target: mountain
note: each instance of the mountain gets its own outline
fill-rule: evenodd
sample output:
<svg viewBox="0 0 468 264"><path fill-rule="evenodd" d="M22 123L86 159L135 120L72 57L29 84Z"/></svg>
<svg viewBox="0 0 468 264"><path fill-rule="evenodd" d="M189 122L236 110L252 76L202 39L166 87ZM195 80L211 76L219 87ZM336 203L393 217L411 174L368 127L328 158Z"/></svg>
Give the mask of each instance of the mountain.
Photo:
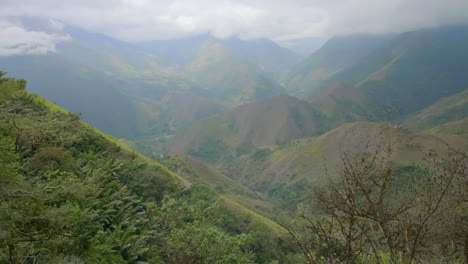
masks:
<svg viewBox="0 0 468 264"><path fill-rule="evenodd" d="M276 82L285 71L297 61L295 54L289 50L281 47L269 39L243 40L236 38L218 39L208 34L178 39L155 41L137 44L142 49L154 55L159 64L175 69L179 72L184 74L183 78L200 88L197 94L216 101L229 107L234 107L280 93L285 93L280 85Z"/></svg>
<svg viewBox="0 0 468 264"><path fill-rule="evenodd" d="M264 39L241 40L237 38L230 38L221 42L239 56L246 59L246 61L253 65L267 75L268 77L278 81L282 78L284 73L295 64L298 62L298 56L292 51L286 48L280 46L271 40L263 38Z"/></svg>
<svg viewBox="0 0 468 264"><path fill-rule="evenodd" d="M396 109L401 120L445 97L450 96L465 90L468 77L464 71L468 65L468 54L464 48L468 43L468 26L451 26L433 29L428 29L405 33L397 36L390 42L376 50L353 66L340 73L335 75L328 80L330 84L339 81L349 84L356 92L364 95L360 104L367 108L369 112L376 113L382 111L385 106L392 107Z"/></svg>
<svg viewBox="0 0 468 264"><path fill-rule="evenodd" d="M208 96L225 104L232 107L265 98L272 95L283 93L282 88L277 84L269 79L265 74L253 67L241 58L221 44L216 42L205 44L201 47L195 60L187 66L187 74L189 79L196 83L205 90Z"/></svg>
<svg viewBox="0 0 468 264"><path fill-rule="evenodd" d="M390 40L393 36L355 35L347 36L335 37L329 40L319 49L307 58L290 69L283 81L284 85L289 93L298 96L308 96L315 93L318 89L322 88L323 83L333 76L339 73L358 62L363 58L369 55L376 49Z"/></svg>
<svg viewBox="0 0 468 264"><path fill-rule="evenodd" d="M286 47L297 55L300 60L303 60L307 58L316 51L320 49L328 40L329 39L318 37L305 37L307 38L302 38L290 40L286 41L281 44Z"/></svg>
<svg viewBox="0 0 468 264"><path fill-rule="evenodd" d="M155 100L160 100L168 91L175 92L197 91L197 87L185 78L183 74L175 69L161 66L156 56L141 49L135 45L108 37L104 35L85 31L78 28L70 27L65 27L64 32L71 36L72 40L67 42L60 43L57 47L57 53L76 64L83 65L112 80L117 88L130 95L136 97L140 97L151 98Z"/></svg>
<svg viewBox="0 0 468 264"><path fill-rule="evenodd" d="M75 113L79 113L83 119L105 132L120 138L132 139L161 136L173 134L175 129L185 126L196 120L224 111L222 106L202 97L186 92L164 92L164 96L158 99L154 96L143 97L144 91L132 93L128 91L135 87L123 88L130 84L117 81L110 76L83 65L78 64L58 54L48 54L50 55L0 57L0 68L9 72L11 76L28 78L28 91L40 94ZM157 91L153 89L153 94Z"/></svg>
<svg viewBox="0 0 468 264"><path fill-rule="evenodd" d="M285 231L271 220L225 197L220 196L194 179L207 170L193 160L188 160L194 169L189 180L169 170L154 160L148 158L122 145L114 138L104 134L80 120L79 116L68 112L57 105L24 90L26 81L0 77L0 180L2 184L1 200L0 231L4 236L0 243L0 262L26 262L32 254L38 263L135 263L139 262L184 263L191 261L217 263L244 263L282 261L288 250L279 245L279 238ZM254 195L239 184L233 185L233 181L213 171L211 175L213 182L227 182L230 188ZM209 248L200 248L204 241L210 241Z"/></svg>
<svg viewBox="0 0 468 264"><path fill-rule="evenodd" d="M402 126L418 131L422 131L431 129L435 127L440 126L446 123L459 121L465 119L468 115L468 88L466 90L460 93L441 99L435 103L428 107L420 111L409 118L403 122Z"/></svg>
<svg viewBox="0 0 468 264"><path fill-rule="evenodd" d="M28 91L40 94L46 98L63 106L75 113L79 113L87 122L98 127L107 133L112 134L117 137L122 137L133 138L136 134L135 127L138 127L136 121L137 111L131 99L119 91L109 79L84 66L75 64L64 58L58 55L52 54L51 55L31 56L20 56L0 57L0 69L8 71L11 76L27 78L28 82Z"/></svg>
<svg viewBox="0 0 468 264"><path fill-rule="evenodd" d="M268 39L260 39L244 40L234 37L223 39L218 39L209 34L203 34L189 37L171 40L162 40L140 43L136 44L145 51L154 54L157 60L161 65L182 68L195 60L199 51L205 44L216 43L233 52L237 56L248 62L251 66L255 67L272 79L278 80L286 70L298 61L297 55L289 49L281 47L274 42Z"/></svg>
<svg viewBox="0 0 468 264"><path fill-rule="evenodd" d="M151 54L143 52L133 45L122 41L116 40L101 34L87 32L77 28L67 26L59 33L69 35L71 40L57 45L56 52L43 55L28 55L4 57L0 57L0 68L13 76L25 78L29 81L28 89L43 96L76 113L80 113L86 121L104 131L120 138L134 139L154 133L154 128L150 125L156 123L163 124L156 114L162 109L153 109L154 105L165 105L161 102L168 91L191 94L190 91L196 91L195 86L186 81L180 73L160 67ZM31 25L42 25L36 21L29 21ZM37 30L47 30L46 26L37 28ZM171 128L165 127L157 129L167 131ZM44 76L57 76L52 78Z"/></svg>
<svg viewBox="0 0 468 264"><path fill-rule="evenodd" d="M331 40L311 57L310 62L340 70L321 83L322 87L309 98L309 105L286 96L278 96L237 108L233 111L197 122L167 142L166 149L169 153L179 153L188 154L205 161L215 163L221 160L229 160L249 152L256 147L283 144L293 139L304 138L319 135L342 124L357 121L371 121L388 120L402 122L441 99L464 91L468 76L461 69L468 67L468 58L463 45L468 44L468 28L460 26L450 26L441 28L416 31L394 36L381 36L375 37L365 36L346 37ZM446 121L454 121L449 118L463 118L464 104L460 104ZM214 67L209 72L217 73L211 76L221 76ZM221 52L216 58L223 58L226 54ZM156 152L164 152L158 147ZM213 54L214 46L209 53Z"/></svg>
<svg viewBox="0 0 468 264"><path fill-rule="evenodd" d="M287 144L281 145L261 147L251 152L223 165L221 170L224 174L251 189L266 195L284 206L291 206L303 200L313 186L319 186L327 183L336 176L341 165L341 151L356 153L364 149L366 145L376 146L381 141L390 138L396 151L395 155L397 163L405 164L418 163L429 153L436 153L441 156L446 155L452 147L464 151L468 150L468 137L461 135L417 134L402 128L395 128L379 123L357 122L343 125L317 137L293 140Z"/></svg>
<svg viewBox="0 0 468 264"><path fill-rule="evenodd" d="M337 82L310 100L312 104L315 108L320 110L328 119L328 124L332 127L336 127L344 123L358 121L365 121L378 119L376 117L376 113L371 111L365 104L361 103L366 97L364 93L353 86L343 82Z"/></svg>
<svg viewBox="0 0 468 264"><path fill-rule="evenodd" d="M327 130L327 124L323 116L308 103L287 95L278 95L264 100L241 106L231 111L201 120L180 132L168 142L167 146L169 153L177 153L188 154L205 161L217 161L223 159L230 159L248 152L255 147L285 143L293 139L308 137L320 134Z"/></svg>
<svg viewBox="0 0 468 264"><path fill-rule="evenodd" d="M217 103L191 93L177 92L168 92L160 101L144 98L140 98L134 101L139 110L139 114L137 120L141 130L146 132L134 139L134 146L138 148L144 153L149 155L153 155L152 151L149 151L147 145L156 143L160 140L168 138L175 134L178 130L183 129L196 121L225 111L225 107Z"/></svg>
<svg viewBox="0 0 468 264"><path fill-rule="evenodd" d="M293 60L290 52L267 40L249 41L233 40L219 40L207 35L184 39L141 44L133 44L111 38L101 34L88 32L75 27L66 26L61 30L52 33L69 35L72 40L57 44L57 52L45 55L0 57L0 67L14 76L27 78L30 83L28 87L32 92L36 92L76 113L81 113L84 119L100 129L117 137L132 140L146 140L171 136L175 131L197 120L243 104L285 92L280 86L256 65L266 65L266 70L277 71L276 65L289 65ZM49 31L48 21L36 21L32 19L25 24L36 30ZM183 109L177 110L173 103L190 103ZM50 76L58 73L62 76L51 80L41 77ZM267 57L268 52L277 53ZM168 103L168 98L177 98ZM252 56L262 49L258 56ZM72 84L64 86L63 82ZM68 94L76 95L71 98Z"/></svg>
<svg viewBox="0 0 468 264"><path fill-rule="evenodd" d="M210 167L198 160L186 155L173 155L158 160L168 168L193 183L201 183L211 187L211 189L217 193L225 197L254 211L259 211L263 213L270 213L275 207L273 204L263 198L253 191L247 188L238 182L224 175L216 169Z"/></svg>
<svg viewBox="0 0 468 264"><path fill-rule="evenodd" d="M468 135L468 118L461 119L463 120L449 122L439 126L432 128L428 131L428 133L435 134L443 134L464 135Z"/></svg>

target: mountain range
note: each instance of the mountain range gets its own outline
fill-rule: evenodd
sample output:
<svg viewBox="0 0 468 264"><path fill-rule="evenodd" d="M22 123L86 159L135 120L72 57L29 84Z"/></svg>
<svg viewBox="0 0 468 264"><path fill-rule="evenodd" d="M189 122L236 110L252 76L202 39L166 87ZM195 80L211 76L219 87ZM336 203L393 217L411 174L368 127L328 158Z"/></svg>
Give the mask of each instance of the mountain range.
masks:
<svg viewBox="0 0 468 264"><path fill-rule="evenodd" d="M151 123L163 124L159 119L159 113L167 110L160 108L170 94L183 94L196 100L202 98L211 104L222 105L223 108L231 108L279 93L283 93L284 89L275 81L287 67L296 61L296 55L269 40L243 41L236 39L222 40L209 36L199 36L177 40L178 45L167 41L151 43L132 44L111 38L101 34L87 32L78 28L66 26L60 33L70 36L71 40L57 45L55 54L0 57L0 67L9 71L11 76L29 79L29 91L38 93L76 113L81 113L84 119L106 132L121 138L133 139L145 137L166 136L175 133L170 126L154 128ZM106 113L105 109L94 110L80 102L95 102L110 106L115 110L119 104L125 113ZM42 77L54 75L57 71L77 87L65 86L61 80L47 80ZM64 96L61 92L81 94L82 98L70 103L70 97ZM195 120L174 120L178 124ZM42 25L34 20L28 24L36 25ZM207 112L201 108L198 112ZM206 117L202 114L196 117Z"/></svg>
<svg viewBox="0 0 468 264"><path fill-rule="evenodd" d="M0 192L1 208L21 208L21 214L0 215L0 226L12 227L0 231L6 234L10 250L12 243L26 250L33 244L44 253L50 263L63 263L68 257L52 252L67 252L84 263L164 263L180 257L177 263L244 263L299 263L300 253L288 239L288 233L292 236L293 215L308 206L313 192L331 185L332 191L346 185L350 171L347 162L354 161L351 173L373 177L378 171L382 151L392 161L382 175L396 175L388 192L380 194L382 199L399 195L398 189L416 179L427 179L438 172L424 167L428 159L443 159L442 165L449 164L455 152L466 158L468 141L468 25L453 25L385 35L346 35L332 37L310 55L298 54L267 39L218 38L205 34L177 39L131 43L70 26L53 30L69 39L56 45L56 51L45 54L0 56L0 181L7 184L8 192ZM48 31L46 22L30 18L23 21L31 29ZM425 191L435 183L418 184L411 195ZM320 218L328 210L312 204L314 217ZM377 153L367 171L359 171L373 153ZM413 237L412 227L401 232ZM321 244L323 253L334 245ZM360 202L347 197L345 205ZM30 216L26 225L21 224L24 215ZM359 188L367 188L360 182L355 182ZM5 246L0 240L0 254ZM362 153L372 154L358 159Z"/></svg>
<svg viewBox="0 0 468 264"><path fill-rule="evenodd" d="M120 139L120 147L129 146L160 162L176 175L187 186L202 184L225 199L230 206L242 211L277 232L281 229L274 223L275 213L291 210L306 198L311 188L325 184L336 176L342 151L349 149L354 151L385 134L395 140L397 163L402 166L421 163L425 155L434 151L444 157L453 149L468 150L468 94L467 90L468 76L468 27L455 25L390 35L357 35L333 37L314 53L302 60L300 56L268 39L244 40L236 38L219 39L207 34L180 39L155 41L142 43L130 43L67 26L61 31L72 39L57 45L56 52L43 55L23 55L0 57L0 68L11 76L27 79L29 92L36 93L74 113L103 132Z"/></svg>

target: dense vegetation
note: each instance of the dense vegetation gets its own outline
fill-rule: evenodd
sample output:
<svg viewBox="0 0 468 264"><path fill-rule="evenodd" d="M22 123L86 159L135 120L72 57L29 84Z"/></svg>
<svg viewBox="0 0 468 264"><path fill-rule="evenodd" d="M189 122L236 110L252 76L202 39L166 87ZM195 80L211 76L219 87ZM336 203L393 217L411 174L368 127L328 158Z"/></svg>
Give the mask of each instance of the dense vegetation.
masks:
<svg viewBox="0 0 468 264"><path fill-rule="evenodd" d="M393 110L393 119L402 122L445 97L452 96L466 90L467 76L464 71L468 64L468 58L464 47L468 42L468 27L455 25L409 32L392 36L354 36L335 38L329 41L320 49L303 62L291 70L286 83L288 91L312 102L314 106L330 118L330 126L335 127L344 123L356 121L385 121L387 109ZM464 118L461 106L456 109L434 109L439 111L425 121L420 123L415 129L426 129L447 122L453 117ZM447 111L442 114L440 110Z"/></svg>
<svg viewBox="0 0 468 264"><path fill-rule="evenodd" d="M327 41L322 47L307 58L290 69L284 80L285 86L289 93L297 96L302 97L317 93L323 87L323 83L333 76L354 65L378 48L391 40L392 36L384 35L353 35L347 36L335 37Z"/></svg>
<svg viewBox="0 0 468 264"><path fill-rule="evenodd" d="M396 162L396 138L392 130L386 127L384 137L377 142L368 141L364 147L358 145L351 151L342 152L338 178L325 186L316 187L310 202L303 202L297 221L293 224L289 225L288 229L297 247L303 252L304 260L310 263L468 263L468 198L467 194L468 180L468 158L464 151L453 150L448 156L442 157L433 152L428 154L427 161L418 165L414 164L403 164Z"/></svg>
<svg viewBox="0 0 468 264"><path fill-rule="evenodd" d="M248 153L261 146L279 144L283 144L293 139L311 137L325 132L329 127L326 118L308 103L291 96L283 95L278 95L263 100L241 106L231 111L208 118L203 119L197 122L176 134L166 145L168 153L187 153L192 156L212 164L224 160L229 160Z"/></svg>
<svg viewBox="0 0 468 264"><path fill-rule="evenodd" d="M249 219L236 214L215 194L206 187L181 185L177 176L157 163L125 149L110 138L83 123L77 115L69 113L39 97L24 91L26 81L9 78L0 78L0 211L0 263L135 263L139 262L160 263L241 263L262 262L272 258L271 249L260 248L269 240L260 239L249 224Z"/></svg>
<svg viewBox="0 0 468 264"><path fill-rule="evenodd" d="M39 56L8 56L0 58L0 65L20 76L24 74L37 92L80 114L73 114L38 96L25 91L26 80L5 77L0 71L0 263L383 263L468 263L468 215L467 178L468 122L467 58L468 30L466 26L452 26L388 36L350 36L333 38L320 50L292 69L282 85L276 82L295 59L290 53L269 41L220 40L207 36L134 45L68 27L74 41L57 45L58 52ZM82 118L116 137L124 137L119 141L82 122ZM150 159L132 150L129 145L158 160ZM296 94L307 101L278 93Z"/></svg>

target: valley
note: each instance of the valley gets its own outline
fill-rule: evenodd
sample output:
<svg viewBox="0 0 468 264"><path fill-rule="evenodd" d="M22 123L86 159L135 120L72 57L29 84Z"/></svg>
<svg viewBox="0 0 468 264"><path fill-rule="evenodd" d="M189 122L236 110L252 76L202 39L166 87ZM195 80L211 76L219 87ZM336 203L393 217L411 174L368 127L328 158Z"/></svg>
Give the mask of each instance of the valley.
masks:
<svg viewBox="0 0 468 264"><path fill-rule="evenodd" d="M60 33L71 37L68 41L56 45L56 51L44 54L0 56L0 178L1 186L0 263L431 263L424 252L444 258L445 263L462 263L467 256L466 201L468 135L468 26L452 25L389 34L355 34L332 37L320 48L305 58L269 39L219 38L210 34L133 43L66 25ZM444 228L439 226L444 216L449 217ZM27 23L41 25L33 19Z"/></svg>

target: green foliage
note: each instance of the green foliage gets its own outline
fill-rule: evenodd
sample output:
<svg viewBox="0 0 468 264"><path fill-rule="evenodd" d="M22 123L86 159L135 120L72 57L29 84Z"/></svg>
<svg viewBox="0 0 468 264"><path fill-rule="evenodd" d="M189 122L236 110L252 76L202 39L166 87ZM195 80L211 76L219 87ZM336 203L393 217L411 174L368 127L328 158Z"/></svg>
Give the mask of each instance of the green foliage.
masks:
<svg viewBox="0 0 468 264"><path fill-rule="evenodd" d="M264 100L255 102L239 107L234 110L203 119L188 127L169 140L166 145L170 153L188 154L211 164L225 163L253 151L258 147L283 144L293 139L309 137L323 133L329 128L327 118L308 103L287 95L278 95Z"/></svg>
<svg viewBox="0 0 468 264"><path fill-rule="evenodd" d="M274 152L273 151L273 150L269 148L265 147L266 148L260 148L254 151L252 155L252 157L255 161L259 161L264 160L267 156Z"/></svg>
<svg viewBox="0 0 468 264"><path fill-rule="evenodd" d="M342 165L338 172L339 180L330 182L328 186L314 188L314 200L300 205L298 217L295 222L286 224L294 245L302 252L305 261L309 263L461 263L468 260L467 242L467 197L466 186L468 178L468 160L465 153L457 151L450 151L447 156L441 157L432 152L427 155L428 163L423 165L405 164L400 165L394 162L395 140L389 133L376 145L368 144L363 151L341 152Z"/></svg>
<svg viewBox="0 0 468 264"><path fill-rule="evenodd" d="M242 59L236 54L222 44L213 42L201 46L197 57L187 68L187 75L189 79L201 86L207 95L211 98L218 100L222 103L230 107L235 107L250 102L268 97L282 92L282 87L264 75L258 70Z"/></svg>
<svg viewBox="0 0 468 264"><path fill-rule="evenodd" d="M323 88L325 82L330 78L355 64L381 46L388 42L391 38L391 36L354 35L354 36L335 37L326 42L322 48L315 52L306 59L291 69L287 75L285 80L287 92L300 96L307 96L315 93L321 88Z"/></svg>
<svg viewBox="0 0 468 264"><path fill-rule="evenodd" d="M464 134L463 121L468 115L468 90L465 91L442 99L429 107L424 109L405 121L403 125L411 129L419 131L429 130L433 128L439 129L438 126L443 126L448 123L450 124L445 127L446 133L453 134ZM461 123L450 123L458 121Z"/></svg>
<svg viewBox="0 0 468 264"><path fill-rule="evenodd" d="M228 154L230 151L230 147L224 142L220 139L203 135L203 139L202 140L201 145L198 149L194 149L190 150L187 154L205 161L210 162L215 162L222 158L230 159L232 157Z"/></svg>
<svg viewBox="0 0 468 264"><path fill-rule="evenodd" d="M250 263L253 256L249 251L249 243L251 236L246 234L235 235L233 236L227 234L223 229L231 232L235 231L232 221L235 221L235 216L228 211L224 203L216 197L216 195L204 187L199 186L194 188L188 192L182 194L183 200L166 197L163 200L160 207L155 216L149 223L159 227L159 232L151 234L151 251L155 251L160 252L161 258L165 263L189 263L191 259L196 263L237 263Z"/></svg>
<svg viewBox="0 0 468 264"><path fill-rule="evenodd" d="M0 79L0 91L4 92L0 102L0 212L0 263L136 263L140 262L159 263L178 263L182 261L200 263L251 263L254 257L250 250L251 235L244 233L244 228L235 223L236 217L217 196L208 190L194 188L182 191L172 173L155 162L151 162L136 154L127 151L81 121L78 116L54 110L45 100L24 91L24 80Z"/></svg>
<svg viewBox="0 0 468 264"><path fill-rule="evenodd" d="M450 26L441 28L423 30L401 34L389 43L368 56L352 67L333 77L331 82L339 80L348 82L357 86L365 95L366 99L361 102L370 112L377 112L382 110L382 106L393 106L397 108L400 119L404 119L410 114L427 107L442 98L462 92L466 89L467 77L463 70L468 66L468 55L463 51L468 41L468 28L464 26Z"/></svg>
<svg viewBox="0 0 468 264"><path fill-rule="evenodd" d="M432 128L428 132L432 134L442 134L463 135L468 135L468 118L462 119L464 120L450 122L440 126Z"/></svg>
<svg viewBox="0 0 468 264"><path fill-rule="evenodd" d="M12 78L3 78L1 77L7 73L5 72L0 72L0 86L1 84L0 93L1 97L4 98L8 95L16 91L23 90L24 90L26 85L26 81Z"/></svg>
<svg viewBox="0 0 468 264"><path fill-rule="evenodd" d="M257 189L261 192L265 193L270 197L280 202L283 206L288 207L293 207L303 200L306 195L310 192L311 187L307 180L303 178L303 179L289 185L280 183L268 182L262 182L262 185Z"/></svg>

